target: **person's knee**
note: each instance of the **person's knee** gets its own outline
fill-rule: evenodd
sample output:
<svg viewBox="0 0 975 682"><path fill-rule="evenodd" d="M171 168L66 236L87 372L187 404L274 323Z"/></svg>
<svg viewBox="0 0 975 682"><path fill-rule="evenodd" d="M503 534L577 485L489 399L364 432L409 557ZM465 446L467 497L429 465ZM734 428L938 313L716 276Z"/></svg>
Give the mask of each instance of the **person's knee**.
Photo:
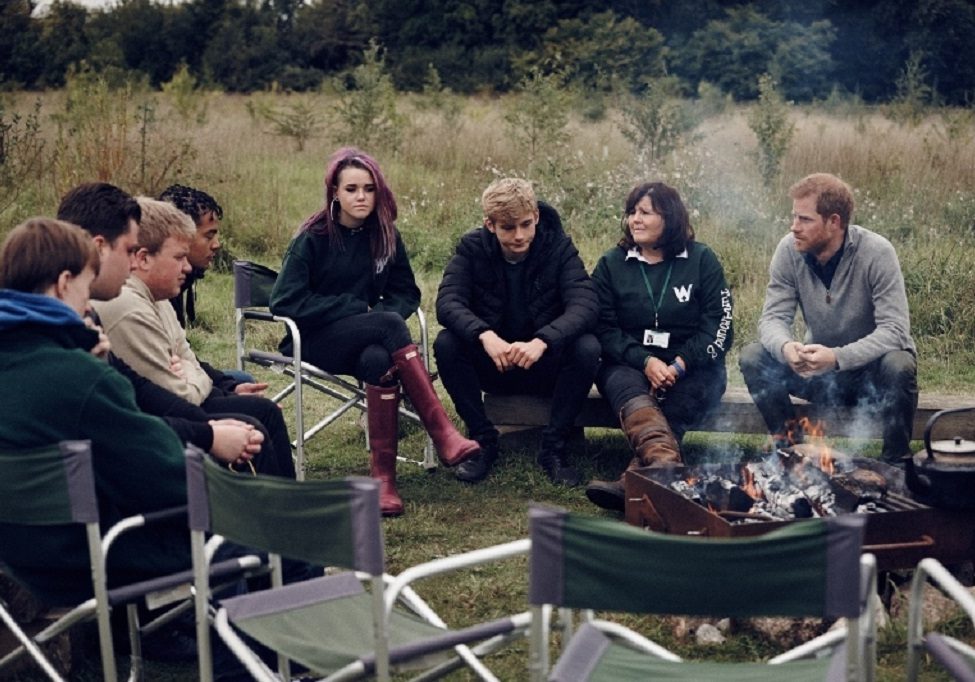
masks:
<svg viewBox="0 0 975 682"><path fill-rule="evenodd" d="M601 351L601 347L597 338L592 334L583 334L572 343L571 350L572 359L575 364L587 370L595 371L600 358Z"/></svg>
<svg viewBox="0 0 975 682"><path fill-rule="evenodd" d="M434 341L433 348L435 358L438 364L445 363L449 363L453 358L457 357L461 347L459 338L451 331L443 329L438 334Z"/></svg>
<svg viewBox="0 0 975 682"><path fill-rule="evenodd" d="M908 389L916 387L917 365L916 357L908 351L899 350L889 352L880 358L878 369L882 385L893 385Z"/></svg>
<svg viewBox="0 0 975 682"><path fill-rule="evenodd" d="M739 368L744 376L755 376L759 374L762 368L768 364L770 356L762 344L756 341L748 344L743 347L740 353L739 360Z"/></svg>
<svg viewBox="0 0 975 682"><path fill-rule="evenodd" d="M392 367L393 363L392 356L383 346L376 344L372 344L365 347L361 352L358 363L358 376L368 383L378 385L383 375Z"/></svg>
<svg viewBox="0 0 975 682"><path fill-rule="evenodd" d="M376 316L375 320L381 325L385 336L391 340L397 349L404 347L412 343L412 338L408 327L404 318L397 313L378 311L370 314Z"/></svg>

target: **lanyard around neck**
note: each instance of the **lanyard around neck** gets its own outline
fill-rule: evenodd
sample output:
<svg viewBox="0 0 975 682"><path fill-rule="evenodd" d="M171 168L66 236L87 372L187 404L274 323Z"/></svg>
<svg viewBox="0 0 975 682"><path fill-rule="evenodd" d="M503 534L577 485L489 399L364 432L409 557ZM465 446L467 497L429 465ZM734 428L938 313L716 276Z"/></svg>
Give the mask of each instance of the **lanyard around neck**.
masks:
<svg viewBox="0 0 975 682"><path fill-rule="evenodd" d="M646 269L640 263L640 269L649 297L650 301L653 306L654 318L654 329L659 329L659 310L662 304L665 293L669 284L673 265L673 259L669 264L663 285L659 297L655 300L653 290L646 273Z"/></svg>

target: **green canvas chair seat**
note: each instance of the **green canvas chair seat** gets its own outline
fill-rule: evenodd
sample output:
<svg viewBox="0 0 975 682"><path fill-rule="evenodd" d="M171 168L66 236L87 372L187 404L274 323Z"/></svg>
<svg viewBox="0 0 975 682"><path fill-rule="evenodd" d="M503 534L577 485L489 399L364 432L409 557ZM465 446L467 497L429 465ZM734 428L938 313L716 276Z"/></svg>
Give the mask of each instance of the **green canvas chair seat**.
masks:
<svg viewBox="0 0 975 682"><path fill-rule="evenodd" d="M531 671L533 679L545 679L549 670L544 607L631 613L732 617L777 616L846 619L847 628L836 630L766 663L733 664L683 660L663 647L621 626L589 616L587 625L573 635L550 679L567 680L652 679L754 679L839 680L873 678L874 626L868 603L876 584L873 556L860 557L865 519L852 515L798 522L767 534L751 538L715 539L658 534L614 521L535 506L530 511L531 550L529 599L533 607ZM807 660L818 649L819 660Z"/></svg>
<svg viewBox="0 0 975 682"><path fill-rule="evenodd" d="M845 646L839 645L832 655L817 659L796 661L786 664L772 666L765 663L713 663L698 661L672 661L649 657L644 653L616 643L596 627L587 623L582 625L574 636L571 648L560 658L549 679L561 682L587 681L592 682L619 682L651 680L694 680L698 682L796 682L819 682L845 679Z"/></svg>
<svg viewBox="0 0 975 682"><path fill-rule="evenodd" d="M194 448L187 449L187 472L195 569L206 566L201 544L205 533L216 533L234 542L272 553L272 565L277 565L277 555L348 570L282 586L277 570L270 589L225 599L209 607L205 585L196 591L201 680L212 680L208 641L210 621L223 641L257 679L277 680L277 674L251 649L242 633L279 653L278 671L287 672L290 659L329 679L352 679L369 676L388 679L391 667L431 666L445 673L464 663L483 679L495 679L476 656L527 633L528 612L456 630L449 629L409 585L413 580L528 552L528 540L486 548L412 567L394 579L384 575L384 556L377 481L369 478L294 481L279 478L237 476L214 464ZM399 605L401 595L408 609Z"/></svg>
<svg viewBox="0 0 975 682"><path fill-rule="evenodd" d="M365 676L375 673L372 603L361 582L351 573L341 573L286 586L276 591L270 600L262 593L241 596L219 602L229 622L250 636L275 650L288 652L289 658L323 676L358 662ZM439 652L451 650L456 645L511 633L518 627L512 618L504 618L455 632L434 625L409 612L396 610L389 614L389 659L394 665ZM326 637L321 636L322 623L331 624ZM217 623L218 629L223 629L223 623Z"/></svg>
<svg viewBox="0 0 975 682"><path fill-rule="evenodd" d="M975 596L963 585L935 558L925 558L920 561L912 577L908 615L908 634L907 681L913 682L919 678L921 654L926 651L938 665L951 675L952 679L967 682L975 682L975 648L953 637L937 632L926 632L923 620L924 588L929 581L935 585L961 608L971 621L975 625Z"/></svg>
<svg viewBox="0 0 975 682"><path fill-rule="evenodd" d="M233 262L237 368L243 370L245 363L255 364L291 378L291 382L270 398L277 404L292 395L295 407L294 442L297 477L303 480L305 472L304 443L352 409L366 412L365 389L359 382L325 371L303 359L301 335L296 323L290 318L269 313L270 296L278 274L275 270L251 261L237 260ZM257 347L248 347L248 323L272 323L277 330L286 329L291 335L293 349L291 356ZM339 403L309 428L305 428L304 390L307 386ZM420 344L426 366L430 368L428 329L423 311L418 308L417 316L420 332ZM413 461L427 469L436 468L437 460L432 440L427 436L421 460L406 460ZM400 416L419 424L419 415L405 404L401 403ZM281 336L279 332L275 345Z"/></svg>

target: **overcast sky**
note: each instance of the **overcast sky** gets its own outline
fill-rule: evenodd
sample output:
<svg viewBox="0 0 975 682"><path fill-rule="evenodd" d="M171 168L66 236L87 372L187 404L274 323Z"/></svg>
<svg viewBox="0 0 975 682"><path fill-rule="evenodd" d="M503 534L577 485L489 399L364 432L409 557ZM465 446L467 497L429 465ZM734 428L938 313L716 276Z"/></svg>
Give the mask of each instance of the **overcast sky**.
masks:
<svg viewBox="0 0 975 682"><path fill-rule="evenodd" d="M101 8L113 6L116 2L116 0L71 0L73 3L82 5L91 8ZM36 0L37 4L37 9L34 11L41 11L53 2L53 0Z"/></svg>

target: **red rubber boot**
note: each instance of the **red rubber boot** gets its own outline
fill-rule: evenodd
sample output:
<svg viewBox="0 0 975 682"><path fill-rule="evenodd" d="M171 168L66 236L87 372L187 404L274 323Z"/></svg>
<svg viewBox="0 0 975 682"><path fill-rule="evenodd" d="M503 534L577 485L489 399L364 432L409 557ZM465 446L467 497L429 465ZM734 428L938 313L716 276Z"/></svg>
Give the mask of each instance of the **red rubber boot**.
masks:
<svg viewBox="0 0 975 682"><path fill-rule="evenodd" d="M392 355L401 383L420 417L424 427L430 435L442 463L450 467L457 465L477 455L480 451L480 447L476 441L465 438L458 432L448 417L436 393L419 351L414 343L395 351Z"/></svg>
<svg viewBox="0 0 975 682"><path fill-rule="evenodd" d="M398 445L398 412L400 389L398 385L387 388L366 384L367 406L367 417L370 451L370 475L380 482L380 508L383 516L400 516L404 510L403 504L396 487L396 472Z"/></svg>

